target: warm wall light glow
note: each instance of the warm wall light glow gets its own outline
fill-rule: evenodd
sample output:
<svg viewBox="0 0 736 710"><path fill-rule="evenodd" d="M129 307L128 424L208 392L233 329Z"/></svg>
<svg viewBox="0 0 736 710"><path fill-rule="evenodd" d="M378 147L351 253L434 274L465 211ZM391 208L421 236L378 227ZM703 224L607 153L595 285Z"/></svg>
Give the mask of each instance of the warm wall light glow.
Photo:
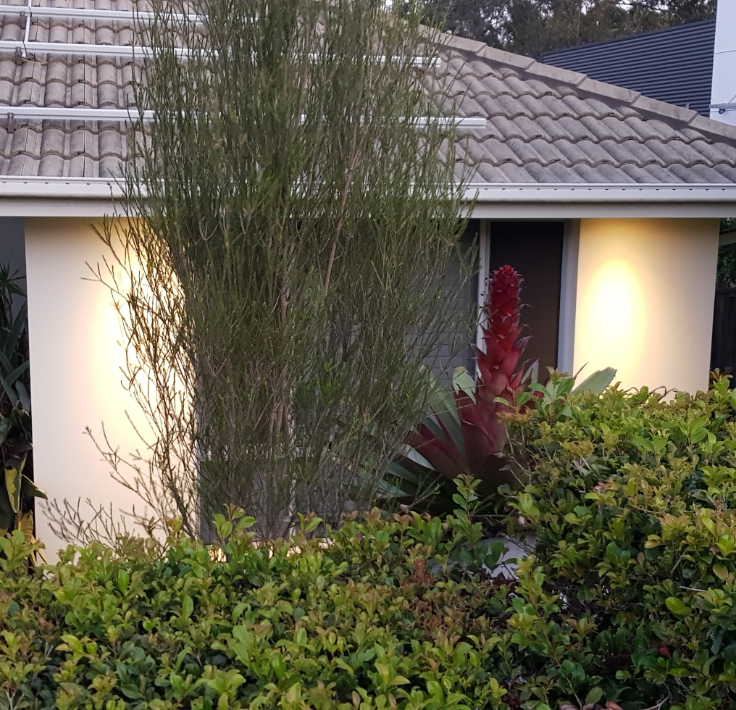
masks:
<svg viewBox="0 0 736 710"><path fill-rule="evenodd" d="M588 219L581 221L577 282L577 305L575 325L574 370L587 365L586 372L610 366L615 367L623 387L662 386L694 392L707 386L708 377L718 241L718 224L717 220L675 219Z"/></svg>
<svg viewBox="0 0 736 710"><path fill-rule="evenodd" d="M588 338L596 344L598 350L620 369L629 370L643 357L643 343L648 319L647 304L640 282L640 277L629 262L622 260L614 260L605 263L593 274L587 300L580 305L582 319L588 323Z"/></svg>
<svg viewBox="0 0 736 710"><path fill-rule="evenodd" d="M96 266L108 252L87 220L59 219L25 219L25 233L28 282L34 448L34 471L37 483L52 499L82 502L82 512L89 514L83 503L88 497L96 505L112 505L116 513L130 511L134 505L138 513L147 513L138 497L111 479L109 467L84 431L88 426L99 440L103 425L112 445L119 448L122 455L143 447L139 433L147 436L147 428L136 404L122 386L125 353L119 319L108 288L91 280L88 265ZM37 517L37 534L46 544L51 556L60 545L42 514Z"/></svg>

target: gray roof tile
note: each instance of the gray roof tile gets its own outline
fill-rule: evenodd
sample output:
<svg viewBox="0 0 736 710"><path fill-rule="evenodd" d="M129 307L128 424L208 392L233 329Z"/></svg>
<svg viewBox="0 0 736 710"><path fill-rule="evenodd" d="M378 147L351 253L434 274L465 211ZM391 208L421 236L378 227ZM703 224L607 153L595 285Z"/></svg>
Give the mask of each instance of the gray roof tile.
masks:
<svg viewBox="0 0 736 710"><path fill-rule="evenodd" d="M726 181L736 183L736 167L733 163L729 164L723 163L719 163L714 168L715 172L722 176Z"/></svg>

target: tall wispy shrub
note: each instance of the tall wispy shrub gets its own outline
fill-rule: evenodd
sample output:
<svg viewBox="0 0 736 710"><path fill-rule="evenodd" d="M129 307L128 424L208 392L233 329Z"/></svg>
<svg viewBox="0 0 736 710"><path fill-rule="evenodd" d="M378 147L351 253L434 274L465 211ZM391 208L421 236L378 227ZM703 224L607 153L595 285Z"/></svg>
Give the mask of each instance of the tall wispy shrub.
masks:
<svg viewBox="0 0 736 710"><path fill-rule="evenodd" d="M238 504L258 519L262 536L284 535L297 511L315 511L329 519L338 516L348 500L360 503L371 497L380 465L408 427L424 411L427 389L426 364L453 311L441 295L442 279L464 226L459 216L463 186L454 155L455 129L444 120L454 118L451 83L438 35L420 26L417 15L379 0L220 0L187 4L177 0L156 7L157 19L140 41L155 47L136 90L136 105L154 110L153 121L140 124L125 187L124 212L130 221L109 224L104 236L118 259L100 274L116 292L129 349L128 384L153 429L146 449L124 462L115 452L107 455L117 475L162 516L179 515L192 535L226 503ZM179 17L174 13L200 13L203 21Z"/></svg>

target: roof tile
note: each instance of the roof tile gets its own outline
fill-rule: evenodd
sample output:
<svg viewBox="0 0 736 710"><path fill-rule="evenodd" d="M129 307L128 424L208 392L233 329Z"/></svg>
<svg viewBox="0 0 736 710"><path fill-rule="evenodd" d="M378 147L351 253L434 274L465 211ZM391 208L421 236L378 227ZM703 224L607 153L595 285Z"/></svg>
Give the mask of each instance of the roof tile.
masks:
<svg viewBox="0 0 736 710"><path fill-rule="evenodd" d="M554 141L562 139L569 140L573 138L572 134L564 128L563 120L555 120L546 115L541 115L536 119L535 123L543 133L549 140Z"/></svg>
<svg viewBox="0 0 736 710"><path fill-rule="evenodd" d="M585 81L591 81L583 74L551 65L536 62L525 70L529 76L571 84L575 86L584 85Z"/></svg>

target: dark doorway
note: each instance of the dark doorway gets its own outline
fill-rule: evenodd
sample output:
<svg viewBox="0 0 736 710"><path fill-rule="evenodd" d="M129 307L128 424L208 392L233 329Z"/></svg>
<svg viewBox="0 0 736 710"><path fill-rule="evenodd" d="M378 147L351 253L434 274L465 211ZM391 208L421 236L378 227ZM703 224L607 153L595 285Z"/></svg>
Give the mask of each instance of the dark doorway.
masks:
<svg viewBox="0 0 736 710"><path fill-rule="evenodd" d="M546 367L557 367L557 359L564 222L498 222L492 221L490 227L490 272L508 263L525 278L522 293L522 303L526 304L521 317L531 338L523 358L530 361L538 358L541 378L546 374Z"/></svg>
<svg viewBox="0 0 736 710"><path fill-rule="evenodd" d="M725 374L733 374L736 366L736 288L732 287L716 288L710 370L718 369Z"/></svg>

